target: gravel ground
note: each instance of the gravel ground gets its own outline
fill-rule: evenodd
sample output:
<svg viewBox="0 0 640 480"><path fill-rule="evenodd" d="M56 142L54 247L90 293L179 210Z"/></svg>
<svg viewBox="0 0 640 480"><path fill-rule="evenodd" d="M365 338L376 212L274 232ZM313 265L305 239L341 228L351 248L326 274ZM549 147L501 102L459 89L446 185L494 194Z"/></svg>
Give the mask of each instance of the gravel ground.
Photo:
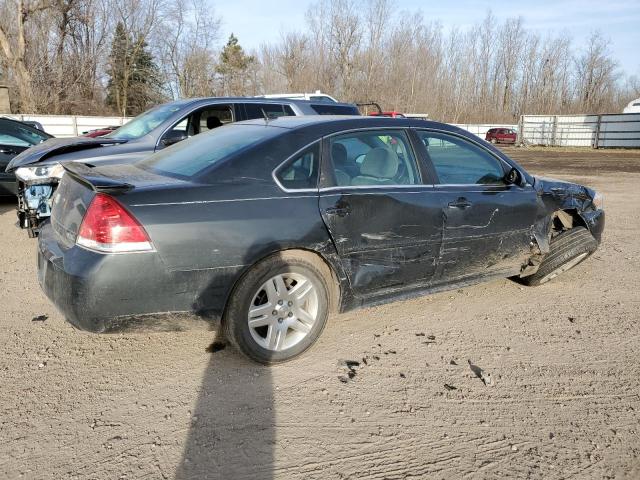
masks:
<svg viewBox="0 0 640 480"><path fill-rule="evenodd" d="M532 172L582 182L604 192L607 221L603 245L591 259L545 286L531 288L503 280L333 317L317 346L298 360L271 369L252 365L230 348L212 353L213 332L95 335L73 330L40 292L35 273L35 242L14 227L13 204L0 204L0 306L2 349L0 360L0 477L51 479L183 478L312 479L355 478L640 478L640 377L638 319L640 311L640 152L530 150L506 149ZM492 385L486 386L473 372L468 362L491 374ZM353 360L350 376L344 360Z"/></svg>

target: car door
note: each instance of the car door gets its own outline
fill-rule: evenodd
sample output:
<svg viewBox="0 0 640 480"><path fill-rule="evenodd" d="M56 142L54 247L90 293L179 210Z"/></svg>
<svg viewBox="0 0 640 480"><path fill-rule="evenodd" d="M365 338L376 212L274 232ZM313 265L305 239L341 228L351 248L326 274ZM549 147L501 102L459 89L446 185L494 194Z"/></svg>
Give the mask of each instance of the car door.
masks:
<svg viewBox="0 0 640 480"><path fill-rule="evenodd" d="M374 295L383 290L418 284L428 284L433 278L442 236L442 218L440 209L433 196L434 187L418 164L409 133L403 129L367 129L326 137L323 146L323 172L319 197L319 206L323 220L329 231L355 294L361 296Z"/></svg>
<svg viewBox="0 0 640 480"><path fill-rule="evenodd" d="M418 130L417 134L425 150L426 159L432 166L437 179L436 189L444 218L444 231L442 248L437 275L439 282L454 282L469 277L483 276L503 272L515 274L530 255L531 230L536 218L536 194L532 185L506 184L505 175L512 167L476 142L457 134L437 131Z"/></svg>

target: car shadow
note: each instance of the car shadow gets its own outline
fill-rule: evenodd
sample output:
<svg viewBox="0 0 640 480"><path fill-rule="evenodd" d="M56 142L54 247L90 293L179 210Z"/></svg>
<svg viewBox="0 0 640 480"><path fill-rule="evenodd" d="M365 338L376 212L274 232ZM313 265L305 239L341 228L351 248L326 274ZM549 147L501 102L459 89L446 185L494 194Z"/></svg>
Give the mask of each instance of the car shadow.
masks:
<svg viewBox="0 0 640 480"><path fill-rule="evenodd" d="M17 203L16 197L10 196L0 196L0 215L4 214L8 212L15 211Z"/></svg>
<svg viewBox="0 0 640 480"><path fill-rule="evenodd" d="M228 346L222 350L223 341L219 338L207 349L211 357L203 377L196 405L192 413L191 425L175 479L250 479L267 480L273 478L274 460L275 426L273 388L270 368L253 363Z"/></svg>
<svg viewBox="0 0 640 480"><path fill-rule="evenodd" d="M176 472L176 480L215 479L245 479L268 480L273 478L275 433L274 392L271 368L248 360L230 344L224 336L220 318L224 312L207 312L206 308L199 314L205 318L209 317L218 318L210 324L216 332L207 351L210 357L202 382L195 407L192 412L192 421L179 466ZM197 306L207 305L212 297L224 295L221 283L233 282L234 278L221 276L202 290L196 302ZM253 247L248 248L242 259L244 265L252 264L249 254ZM279 250L278 246L272 246L273 250Z"/></svg>

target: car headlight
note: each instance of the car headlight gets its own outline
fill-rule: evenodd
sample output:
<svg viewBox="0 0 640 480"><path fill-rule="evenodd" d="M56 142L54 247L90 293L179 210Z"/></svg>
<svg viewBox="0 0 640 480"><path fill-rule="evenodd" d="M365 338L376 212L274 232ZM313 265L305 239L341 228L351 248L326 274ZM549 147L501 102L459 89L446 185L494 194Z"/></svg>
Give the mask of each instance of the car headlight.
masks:
<svg viewBox="0 0 640 480"><path fill-rule="evenodd" d="M601 193L597 192L596 192L593 198L592 202L595 208L599 209L603 209L604 207L604 197Z"/></svg>
<svg viewBox="0 0 640 480"><path fill-rule="evenodd" d="M16 177L20 180L26 183L31 184L51 183L51 179L60 179L64 173L64 169L60 163L47 165L30 167L20 167L15 172Z"/></svg>

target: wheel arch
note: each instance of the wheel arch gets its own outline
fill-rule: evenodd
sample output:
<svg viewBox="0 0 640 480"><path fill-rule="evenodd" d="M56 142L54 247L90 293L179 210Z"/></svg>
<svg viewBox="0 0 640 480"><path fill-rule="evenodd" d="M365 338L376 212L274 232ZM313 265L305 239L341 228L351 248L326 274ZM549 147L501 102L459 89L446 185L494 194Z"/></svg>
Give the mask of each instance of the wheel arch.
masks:
<svg viewBox="0 0 640 480"><path fill-rule="evenodd" d="M320 262L328 275L327 282L331 288L330 295L330 313L339 313L346 287L345 280L341 280L344 276L340 275L341 269L337 261L332 261L328 255L310 248L300 247L286 247L284 248L276 249L260 255L237 276L228 290L224 301L224 305L221 317L221 321L225 321L228 306L231 298L241 281L255 266L269 258L279 255L296 255L307 257L312 262Z"/></svg>

